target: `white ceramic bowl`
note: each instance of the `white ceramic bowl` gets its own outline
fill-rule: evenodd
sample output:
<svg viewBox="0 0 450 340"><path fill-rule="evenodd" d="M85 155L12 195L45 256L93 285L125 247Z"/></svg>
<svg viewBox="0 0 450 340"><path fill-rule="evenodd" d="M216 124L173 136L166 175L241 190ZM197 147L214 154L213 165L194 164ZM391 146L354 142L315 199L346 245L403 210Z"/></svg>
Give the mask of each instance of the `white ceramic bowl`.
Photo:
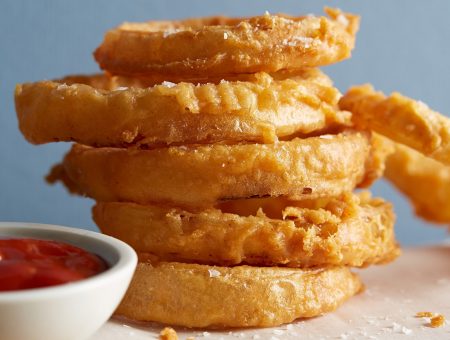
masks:
<svg viewBox="0 0 450 340"><path fill-rule="evenodd" d="M69 243L101 256L109 264L109 270L80 281L51 287L7 292L0 292L0 340L82 340L88 338L106 322L120 302L130 282L137 263L137 256L133 249L123 242L102 234L85 230L51 225L23 223L0 222L0 237L46 239Z"/></svg>

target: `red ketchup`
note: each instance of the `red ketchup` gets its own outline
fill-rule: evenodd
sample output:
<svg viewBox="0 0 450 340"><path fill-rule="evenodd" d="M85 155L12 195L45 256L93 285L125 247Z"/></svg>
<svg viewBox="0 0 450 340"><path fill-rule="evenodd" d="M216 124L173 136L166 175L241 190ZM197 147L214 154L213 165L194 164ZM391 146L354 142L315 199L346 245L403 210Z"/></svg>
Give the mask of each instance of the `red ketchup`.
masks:
<svg viewBox="0 0 450 340"><path fill-rule="evenodd" d="M52 286L81 280L97 274L107 269L106 262L96 255L74 246L65 243L47 240L29 239L0 239L0 291L10 291Z"/></svg>

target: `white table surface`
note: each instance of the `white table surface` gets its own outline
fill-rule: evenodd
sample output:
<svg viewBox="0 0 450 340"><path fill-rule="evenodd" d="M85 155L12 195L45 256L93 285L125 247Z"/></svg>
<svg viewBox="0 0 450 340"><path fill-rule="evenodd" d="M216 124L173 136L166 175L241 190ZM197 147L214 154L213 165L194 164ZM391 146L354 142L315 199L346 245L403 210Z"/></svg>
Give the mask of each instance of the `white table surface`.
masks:
<svg viewBox="0 0 450 340"><path fill-rule="evenodd" d="M197 339L266 339L270 340L299 339L450 339L450 244L440 246L405 249L402 256L391 264L371 267L360 271L367 288L364 292L352 298L336 311L317 318L302 320L276 328L256 329L238 329L219 331L187 330L174 326L181 340L193 335ZM163 326L149 323L136 324L128 323L122 320L112 319L93 336L91 340L117 340L122 339L143 340L156 339ZM427 311L444 314L447 319L445 326L438 328L431 328L427 326L429 320L415 317L416 312Z"/></svg>

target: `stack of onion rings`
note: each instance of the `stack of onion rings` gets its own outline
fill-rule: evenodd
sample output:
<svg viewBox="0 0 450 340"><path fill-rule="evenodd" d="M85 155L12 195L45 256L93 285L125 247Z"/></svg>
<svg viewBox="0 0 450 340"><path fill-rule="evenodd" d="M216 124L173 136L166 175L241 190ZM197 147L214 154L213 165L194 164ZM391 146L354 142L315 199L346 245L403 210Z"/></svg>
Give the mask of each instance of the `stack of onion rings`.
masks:
<svg viewBox="0 0 450 340"><path fill-rule="evenodd" d="M387 97L367 86L353 88L342 97L329 77L315 67L340 61L350 56L359 22L358 17L332 9L325 9L329 17L292 17L268 14L251 18L231 18L217 17L168 22L127 23L108 32L94 56L106 73L92 76L70 76L62 79L17 85L15 98L20 130L34 144L62 141L76 142L63 161L52 169L47 179L51 183L61 180L71 192L96 199L92 216L101 230L130 244L139 254L140 262L131 285L116 313L126 317L192 327L236 327L273 326L302 317L312 317L334 309L363 288L360 279L348 269L389 262L400 255L393 228L395 217L390 204L367 193L351 193L356 188L367 187L386 171L386 176L412 199L419 215L437 222L448 222L446 196L450 175L446 165L450 165L450 121L421 103L397 94ZM436 188L435 206L428 204L409 182L430 183Z"/></svg>

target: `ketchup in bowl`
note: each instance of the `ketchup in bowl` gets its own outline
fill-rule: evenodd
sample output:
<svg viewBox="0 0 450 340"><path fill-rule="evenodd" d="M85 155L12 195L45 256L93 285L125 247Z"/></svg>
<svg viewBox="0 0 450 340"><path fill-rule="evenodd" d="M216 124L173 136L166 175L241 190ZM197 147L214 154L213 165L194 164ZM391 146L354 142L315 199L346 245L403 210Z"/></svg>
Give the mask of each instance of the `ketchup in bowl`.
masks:
<svg viewBox="0 0 450 340"><path fill-rule="evenodd" d="M65 243L47 240L31 239L0 239L0 291L10 291L52 286L77 281L90 277L106 270L107 268L106 262L96 255L75 246Z"/></svg>

